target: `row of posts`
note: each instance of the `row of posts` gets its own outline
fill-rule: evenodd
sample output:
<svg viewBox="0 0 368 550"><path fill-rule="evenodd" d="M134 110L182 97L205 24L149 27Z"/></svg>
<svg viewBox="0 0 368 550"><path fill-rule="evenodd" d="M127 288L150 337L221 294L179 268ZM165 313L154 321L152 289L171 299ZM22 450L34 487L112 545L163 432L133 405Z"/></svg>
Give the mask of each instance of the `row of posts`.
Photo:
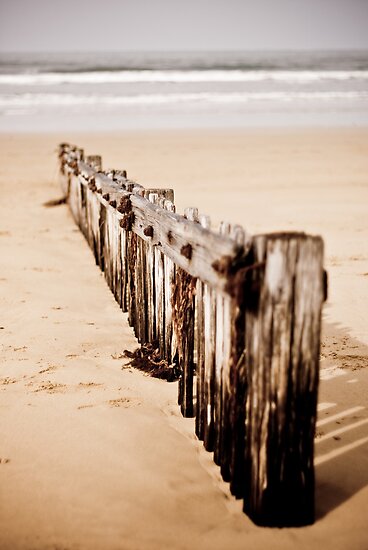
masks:
<svg viewBox="0 0 368 550"><path fill-rule="evenodd" d="M170 213L175 212L172 190L147 190L127 179L126 172L110 171L102 173L100 157L85 157L80 149L62 143L60 147L61 182L76 221L83 232L108 283L123 311L127 311L129 321L140 343L157 346L162 359L180 373L178 399L183 416L195 416L195 432L208 451L214 452L214 459L235 497L243 499L245 511L257 524L271 526L294 526L314 522L314 435L316 419L322 303L324 299L323 243L320 238L300 233L283 233L254 236L251 241L241 226L220 223L219 235L234 240L239 247L244 247L244 259L239 265L228 266L228 283L226 291L220 291L179 266L155 244L149 242L149 222L142 239L135 231L128 202L130 194L137 194ZM182 217L209 230L210 218L189 207Z"/></svg>

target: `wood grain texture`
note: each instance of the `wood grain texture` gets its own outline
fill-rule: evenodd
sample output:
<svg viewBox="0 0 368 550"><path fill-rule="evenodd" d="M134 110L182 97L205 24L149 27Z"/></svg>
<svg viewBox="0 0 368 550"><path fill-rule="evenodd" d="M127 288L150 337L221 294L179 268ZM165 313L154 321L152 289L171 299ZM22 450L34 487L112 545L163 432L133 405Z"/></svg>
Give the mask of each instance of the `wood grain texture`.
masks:
<svg viewBox="0 0 368 550"><path fill-rule="evenodd" d="M262 268L252 270L249 283L253 289L253 300L246 306L246 364L248 384L248 394L246 402L246 425L244 510L256 523L266 525L305 525L314 521L314 476L313 459L318 383L321 310L323 299L323 273L322 266L323 244L320 238L297 234L277 234L254 238L254 260Z"/></svg>
<svg viewBox="0 0 368 550"><path fill-rule="evenodd" d="M163 255L164 267L164 297L165 305L164 303L165 313L165 344L164 357L170 365L173 363L174 354L173 347L173 318L172 305L173 287L175 280L175 264L167 255ZM170 212L175 212L175 206L170 199L164 199L164 208Z"/></svg>
<svg viewBox="0 0 368 550"><path fill-rule="evenodd" d="M323 244L320 238L298 233L276 233L251 237L239 226L221 225L220 234L211 231L209 217L199 216L196 208L187 209L184 217L175 213L172 189L147 189L128 178L125 170L102 170L100 156L84 157L84 151L75 146L62 143L59 150L60 182L75 220L88 242L112 292L124 311L128 311L128 319L141 345L149 343L158 348L161 357L180 371L178 399L183 416L196 416L195 431L207 450L214 451L214 457L234 496L244 499L244 511L259 525L293 526L309 524L314 521L314 482L313 449L318 383L321 308L326 295L326 277L323 268Z"/></svg>
<svg viewBox="0 0 368 550"><path fill-rule="evenodd" d="M215 361L214 394L214 460L216 464L221 465L221 452L224 420L223 419L223 413L226 406L224 402L223 387L223 373L225 366L229 359L227 355L229 346L229 332L228 305L230 300L229 296L225 297L224 293L217 291L215 295L216 305L216 320L215 343ZM222 221L219 228L219 234L226 237L230 235L230 224Z"/></svg>

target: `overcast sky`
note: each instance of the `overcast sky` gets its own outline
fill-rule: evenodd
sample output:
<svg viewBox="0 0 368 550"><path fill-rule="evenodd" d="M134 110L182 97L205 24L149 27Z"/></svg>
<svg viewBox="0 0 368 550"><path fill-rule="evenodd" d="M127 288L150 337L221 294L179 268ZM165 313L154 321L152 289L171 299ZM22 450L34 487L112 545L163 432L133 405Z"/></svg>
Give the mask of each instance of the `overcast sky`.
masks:
<svg viewBox="0 0 368 550"><path fill-rule="evenodd" d="M0 0L0 51L45 51L156 50L306 49L368 49L368 0L57 0Z"/></svg>

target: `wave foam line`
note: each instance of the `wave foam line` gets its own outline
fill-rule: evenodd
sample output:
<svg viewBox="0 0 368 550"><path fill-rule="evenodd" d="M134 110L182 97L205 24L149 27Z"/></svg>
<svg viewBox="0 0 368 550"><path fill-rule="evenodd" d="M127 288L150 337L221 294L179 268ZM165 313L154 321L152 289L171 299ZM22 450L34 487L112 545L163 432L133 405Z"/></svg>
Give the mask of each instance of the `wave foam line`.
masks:
<svg viewBox="0 0 368 550"><path fill-rule="evenodd" d="M146 94L131 96L80 95L68 94L16 94L0 95L0 107L69 106L103 106L160 105L170 105L184 103L231 104L244 103L258 101L271 101L290 102L298 100L308 101L355 100L368 100L368 92L353 92L273 92L217 93L155 94ZM326 372L322 370L321 377L326 378Z"/></svg>
<svg viewBox="0 0 368 550"><path fill-rule="evenodd" d="M275 81L293 83L305 83L328 80L343 81L355 79L368 80L368 71L363 70L347 71L310 71L296 70L292 71L232 70L206 70L180 71L168 70L164 71L156 70L130 70L125 71L96 71L76 73L58 73L52 72L46 73L0 74L0 85L40 85L110 83L193 83L216 82L248 82Z"/></svg>

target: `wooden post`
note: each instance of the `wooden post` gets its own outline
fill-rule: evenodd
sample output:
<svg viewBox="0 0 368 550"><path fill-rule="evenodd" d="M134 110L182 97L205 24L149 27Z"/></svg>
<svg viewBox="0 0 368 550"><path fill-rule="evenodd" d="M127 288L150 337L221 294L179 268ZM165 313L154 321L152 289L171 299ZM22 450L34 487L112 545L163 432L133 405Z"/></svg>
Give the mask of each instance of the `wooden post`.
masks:
<svg viewBox="0 0 368 550"><path fill-rule="evenodd" d="M178 269L178 272L181 277L180 283L181 289L181 303L183 322L182 333L180 334L181 352L179 355L179 363L181 374L179 381L179 401L184 416L189 417L194 416L193 399L194 363L194 346L195 296L195 289L196 281L182 270ZM184 217L189 220L194 222L198 221L198 208L186 208L184 212ZM189 261L191 257L191 248L184 252L184 246L181 252L187 254ZM191 247L190 242L187 247Z"/></svg>
<svg viewBox="0 0 368 550"><path fill-rule="evenodd" d="M196 289L196 302L195 302L197 326L196 327L197 335L196 342L197 346L196 381L196 416L195 429L197 437L202 441L204 438L207 413L205 365L205 284L198 278ZM199 215L199 223L206 228L210 228L210 217L203 215Z"/></svg>
<svg viewBox="0 0 368 550"><path fill-rule="evenodd" d="M175 280L175 265L173 261L164 254L164 283L165 287L164 289L165 311L165 351L164 356L168 363L172 365L174 356L172 348L173 322L172 303L173 287ZM169 212L175 212L175 205L169 200L164 200L164 208Z"/></svg>
<svg viewBox="0 0 368 550"><path fill-rule="evenodd" d="M150 319L149 336L149 341L153 344L157 339L158 335L157 324L156 290L156 270L155 249L154 245L150 245L147 254L147 276L149 280L147 298L149 302L148 305L148 314ZM152 204L156 204L158 197L157 193L151 193L147 191L147 198Z"/></svg>
<svg viewBox="0 0 368 550"><path fill-rule="evenodd" d="M154 253L155 279L155 306L156 328L156 336L160 355L163 357L165 348L165 313L164 292L165 288L164 275L165 277L164 268L163 253L155 246ZM155 203L162 208L165 197L160 198L157 194L156 197Z"/></svg>
<svg viewBox="0 0 368 550"><path fill-rule="evenodd" d="M165 339L165 296L165 275L164 258L160 250L157 249L157 240L153 226L145 219L143 225L143 236L150 241L145 243L146 268L145 288L147 320L146 321L147 341L151 343L157 343L160 347L160 352L164 357L166 348ZM172 189L145 189L138 193L140 195L149 200L150 203L158 205L161 199L173 200L174 194ZM170 211L175 211L174 205Z"/></svg>
<svg viewBox="0 0 368 550"><path fill-rule="evenodd" d="M99 229L99 224L101 204L92 188L93 183L89 183L87 190L87 227L88 241L92 250L94 254L95 260L97 265L99 265L99 252L100 248Z"/></svg>
<svg viewBox="0 0 368 550"><path fill-rule="evenodd" d="M92 167L97 171L101 171L102 169L102 159L100 155L90 155L86 157L86 163L90 165Z"/></svg>
<svg viewBox="0 0 368 550"><path fill-rule="evenodd" d="M204 284L203 289L203 306L204 344L204 358L203 381L202 391L203 399L201 406L203 426L203 436L205 449L212 452L214 448L214 399L215 359L216 333L216 307L215 292L208 284ZM201 225L206 229L210 229L211 222L209 216L201 216L199 220Z"/></svg>
<svg viewBox="0 0 368 550"><path fill-rule="evenodd" d="M219 291L216 292L216 317L215 348L216 352L215 357L214 403L214 460L216 464L221 465L221 454L224 422L223 415L225 393L223 381L224 371L228 365L229 359L230 336L229 332L230 326L229 311L230 297ZM226 236L230 235L230 224L222 221L219 228L220 235Z"/></svg>
<svg viewBox="0 0 368 550"><path fill-rule="evenodd" d="M136 333L137 312L135 278L135 274L137 254L137 235L130 229L126 230L127 260L127 275L128 297L128 319L130 326L132 326Z"/></svg>
<svg viewBox="0 0 368 550"><path fill-rule="evenodd" d="M205 358L204 355L204 306L203 297L204 285L198 278L196 289L195 307L196 313L196 334L197 332L196 341L196 401L195 424L195 433L200 440L203 440L204 412L203 408L204 402L204 362Z"/></svg>
<svg viewBox="0 0 368 550"><path fill-rule="evenodd" d="M323 284L323 243L319 237L288 233L256 237L254 241L254 268L250 269L247 284L249 295L246 306L246 367L248 383L248 395L246 403L246 425L244 510L259 525L297 526L314 522L314 473L313 460L319 364L321 309L324 297Z"/></svg>
<svg viewBox="0 0 368 550"><path fill-rule="evenodd" d="M129 293L128 286L128 273L127 250L127 233L125 229L120 226L120 244L121 266L121 300L120 305L123 312L127 312L128 310Z"/></svg>
<svg viewBox="0 0 368 550"><path fill-rule="evenodd" d="M148 245L141 237L137 237L137 256L136 281L138 317L138 328L139 342L143 345L148 342L148 325L147 294L146 272L147 250ZM144 196L145 189L136 189L134 186L133 191L142 196Z"/></svg>
<svg viewBox="0 0 368 550"><path fill-rule="evenodd" d="M245 407L247 392L247 378L245 362L246 351L245 346L245 306L247 298L247 290L244 280L243 270L239 270L232 284L230 314L230 357L228 367L228 404L229 408L225 415L228 419L225 429L222 466L221 471L225 479L229 478L231 493L240 499L244 494L244 464L245 442ZM245 248L246 236L244 229L239 226L233 226L231 233L232 237L238 245ZM253 260L248 260L248 263L253 263Z"/></svg>

